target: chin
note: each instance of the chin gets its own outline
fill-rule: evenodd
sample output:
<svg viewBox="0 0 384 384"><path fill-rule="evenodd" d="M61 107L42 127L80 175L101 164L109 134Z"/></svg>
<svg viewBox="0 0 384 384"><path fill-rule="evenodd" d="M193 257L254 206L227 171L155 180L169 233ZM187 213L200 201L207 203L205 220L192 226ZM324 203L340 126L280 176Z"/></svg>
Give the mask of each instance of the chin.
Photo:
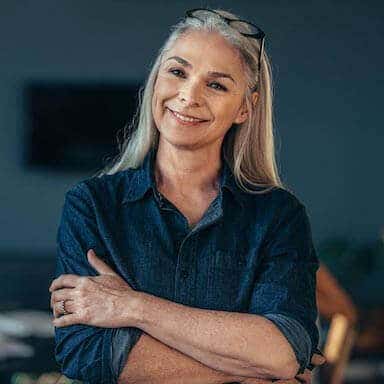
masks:
<svg viewBox="0 0 384 384"><path fill-rule="evenodd" d="M167 144L167 146L172 146L179 149L190 150L196 149L200 147L201 147L201 143L195 139L196 140L186 138L184 134L184 136L180 135L172 135L168 133L170 132L164 133L163 134L160 130L159 134L160 134L159 140L161 141L165 141Z"/></svg>

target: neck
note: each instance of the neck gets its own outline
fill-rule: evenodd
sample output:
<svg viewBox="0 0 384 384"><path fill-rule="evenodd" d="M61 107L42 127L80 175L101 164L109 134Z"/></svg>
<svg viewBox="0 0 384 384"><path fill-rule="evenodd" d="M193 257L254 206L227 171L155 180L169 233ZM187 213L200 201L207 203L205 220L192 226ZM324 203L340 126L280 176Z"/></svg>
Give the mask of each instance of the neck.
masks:
<svg viewBox="0 0 384 384"><path fill-rule="evenodd" d="M221 165L220 146L213 148L189 149L177 148L167 143L160 140L156 156L155 165L155 176L157 187L160 191L164 190L182 195L189 196L193 194L209 194L219 189L219 176Z"/></svg>

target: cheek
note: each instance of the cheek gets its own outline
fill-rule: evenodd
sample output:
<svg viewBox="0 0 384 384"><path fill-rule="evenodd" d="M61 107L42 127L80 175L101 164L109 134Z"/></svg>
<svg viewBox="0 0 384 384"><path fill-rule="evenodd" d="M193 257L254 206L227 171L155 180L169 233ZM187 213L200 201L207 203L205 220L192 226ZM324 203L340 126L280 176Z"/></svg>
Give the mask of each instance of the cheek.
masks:
<svg viewBox="0 0 384 384"><path fill-rule="evenodd" d="M178 84L177 79L174 79L162 76L159 76L156 83L156 91L159 96L165 98L163 97L168 97L177 92Z"/></svg>
<svg viewBox="0 0 384 384"><path fill-rule="evenodd" d="M152 116L156 127L158 127L161 119L161 112L160 110L158 100L159 102L159 97L156 86L155 86L151 104L152 110Z"/></svg>
<svg viewBox="0 0 384 384"><path fill-rule="evenodd" d="M167 93L166 89L163 84L158 84L154 89L153 100L152 98L153 102L152 103L153 107L159 110L161 109L168 96L167 97Z"/></svg>
<svg viewBox="0 0 384 384"><path fill-rule="evenodd" d="M152 109L152 115L154 121L157 126L158 118L157 100L157 97L155 93L154 93L152 97L151 107Z"/></svg>
<svg viewBox="0 0 384 384"><path fill-rule="evenodd" d="M152 99L152 109L154 112L155 113L159 114L160 110L161 112L162 105L164 102L164 94L162 89L161 84L156 84L154 88L154 91Z"/></svg>
<svg viewBox="0 0 384 384"><path fill-rule="evenodd" d="M224 122L231 122L235 119L236 115L237 107L237 100L230 100L232 101L227 101L223 103L212 105L212 109L213 107L215 111L214 113L217 119L218 120Z"/></svg>
<svg viewBox="0 0 384 384"><path fill-rule="evenodd" d="M161 125L161 122L164 117L165 110L164 108L164 104L168 98L166 94L164 93L164 89L160 84L155 86L153 95L152 100L152 113L155 124L158 128L158 130Z"/></svg>

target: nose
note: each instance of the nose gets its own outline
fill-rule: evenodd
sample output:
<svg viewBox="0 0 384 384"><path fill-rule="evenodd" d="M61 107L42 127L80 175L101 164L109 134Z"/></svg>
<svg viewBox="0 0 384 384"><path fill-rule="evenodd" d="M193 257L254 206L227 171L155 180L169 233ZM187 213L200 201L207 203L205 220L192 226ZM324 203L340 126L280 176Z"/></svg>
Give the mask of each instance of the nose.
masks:
<svg viewBox="0 0 384 384"><path fill-rule="evenodd" d="M191 81L187 82L187 80L180 89L178 97L181 103L182 103L186 106L191 107L197 107L201 105L202 103L202 97L200 87L198 83L196 82Z"/></svg>

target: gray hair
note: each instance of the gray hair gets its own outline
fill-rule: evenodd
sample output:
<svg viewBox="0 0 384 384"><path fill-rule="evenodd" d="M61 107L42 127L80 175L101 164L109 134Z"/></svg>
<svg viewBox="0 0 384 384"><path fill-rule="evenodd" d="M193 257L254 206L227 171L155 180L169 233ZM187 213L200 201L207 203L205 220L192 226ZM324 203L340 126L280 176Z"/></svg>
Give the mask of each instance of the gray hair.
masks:
<svg viewBox="0 0 384 384"><path fill-rule="evenodd" d="M179 37L191 30L214 32L221 34L229 43L237 49L244 64L248 86L244 97L249 112L247 120L241 124L234 124L228 131L224 140L222 149L226 160L230 166L238 185L246 192L255 193L265 193L275 187L284 187L279 177L276 163L273 126L273 94L271 66L265 50L261 59L261 65L260 84L258 84L258 63L260 44L260 40L244 36L225 22L222 18L213 14L203 20L188 17L174 25L168 38L160 50L144 86L139 93L139 105L133 119L124 129L123 143L119 142L119 155L108 164L98 175L111 174L131 168L136 168L140 166L149 150L157 147L159 139L159 133L154 122L152 111L152 98L158 73L166 53L170 50ZM235 14L222 10L214 10L223 16L233 19L239 19ZM257 86L259 95L256 103L252 103L252 90ZM259 191L251 189L252 187L263 188Z"/></svg>

